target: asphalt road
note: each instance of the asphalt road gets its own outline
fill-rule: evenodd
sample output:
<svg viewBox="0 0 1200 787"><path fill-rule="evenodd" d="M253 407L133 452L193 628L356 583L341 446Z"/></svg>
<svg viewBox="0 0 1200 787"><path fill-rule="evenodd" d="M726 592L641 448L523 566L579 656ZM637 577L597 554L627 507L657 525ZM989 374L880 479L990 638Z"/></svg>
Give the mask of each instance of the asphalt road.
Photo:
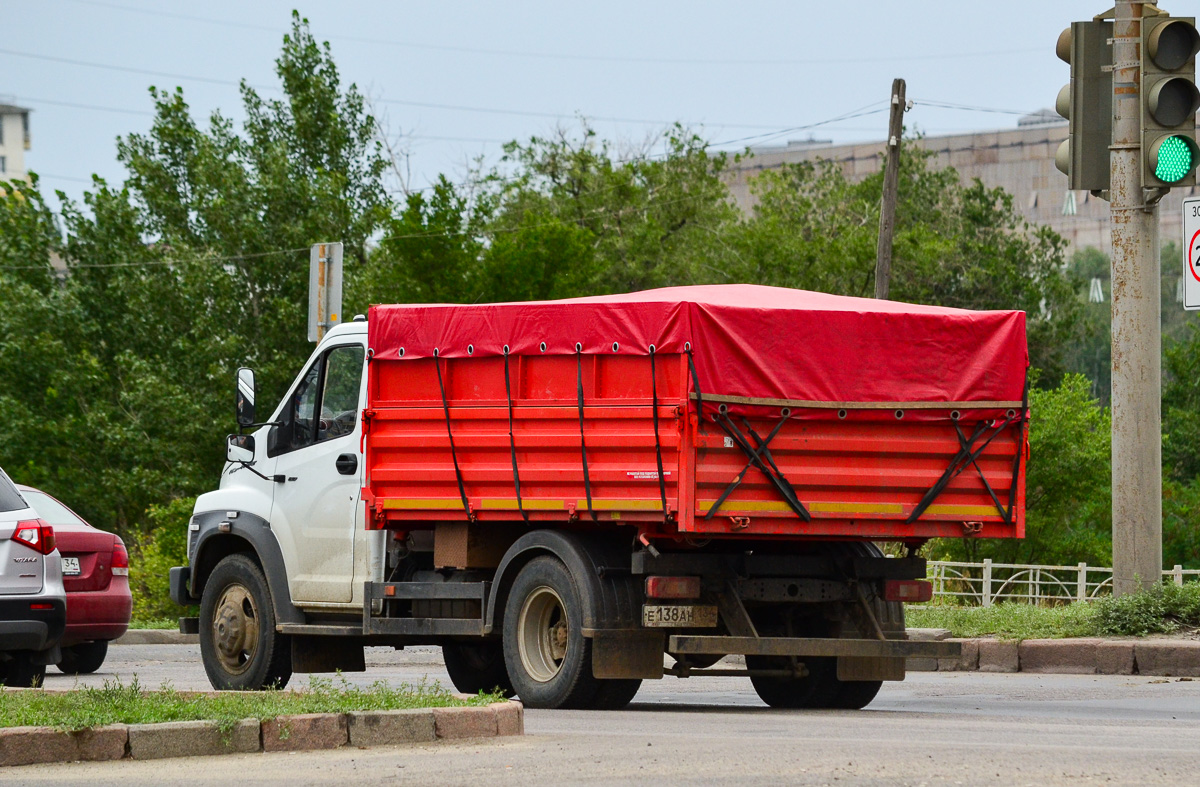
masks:
<svg viewBox="0 0 1200 787"><path fill-rule="evenodd" d="M912 673L904 683L888 684L866 711L777 711L763 707L744 678L647 681L629 710L615 712L527 711L524 738L289 754L248 755L163 761L31 766L0 773L0 783L121 785L254 783L292 787L311 784L508 784L636 781L831 784L974 784L1037 785L1074 783L1189 784L1200 770L1200 681L1130 676L1001 675L973 673ZM152 686L168 682L180 689L207 689L196 646L122 646L112 648L103 672L78 682L93 685L118 677ZM436 648L399 652L368 650L368 673L346 676L353 682L447 680ZM47 687L68 687L77 682L50 669Z"/></svg>

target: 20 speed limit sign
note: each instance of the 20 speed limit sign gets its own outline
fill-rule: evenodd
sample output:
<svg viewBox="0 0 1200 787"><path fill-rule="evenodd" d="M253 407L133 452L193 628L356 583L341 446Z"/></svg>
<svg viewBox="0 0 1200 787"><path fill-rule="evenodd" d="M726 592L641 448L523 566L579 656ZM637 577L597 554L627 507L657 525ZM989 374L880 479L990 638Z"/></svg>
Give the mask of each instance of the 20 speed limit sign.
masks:
<svg viewBox="0 0 1200 787"><path fill-rule="evenodd" d="M1200 198L1183 199L1183 256L1184 308L1188 310L1200 310Z"/></svg>

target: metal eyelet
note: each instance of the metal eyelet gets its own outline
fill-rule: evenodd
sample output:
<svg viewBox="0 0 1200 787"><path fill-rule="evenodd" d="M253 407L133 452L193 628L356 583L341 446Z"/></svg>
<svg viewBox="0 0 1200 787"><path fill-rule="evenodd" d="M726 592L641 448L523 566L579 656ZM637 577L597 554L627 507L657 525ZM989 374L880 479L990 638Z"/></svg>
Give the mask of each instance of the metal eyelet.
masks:
<svg viewBox="0 0 1200 787"><path fill-rule="evenodd" d="M789 418L791 414L791 409L786 407L781 409L781 417L785 419Z"/></svg>
<svg viewBox="0 0 1200 787"><path fill-rule="evenodd" d="M692 346L690 342L685 342L684 345L684 350L685 352L689 352L692 348Z"/></svg>
<svg viewBox="0 0 1200 787"><path fill-rule="evenodd" d="M1015 417L1016 413L1014 409L1008 409L1006 412L1006 418L1012 419L1011 418Z"/></svg>
<svg viewBox="0 0 1200 787"><path fill-rule="evenodd" d="M546 342L542 341L539 346L540 352L546 352L547 348Z"/></svg>
<svg viewBox="0 0 1200 787"><path fill-rule="evenodd" d="M405 349L404 347L400 347L398 351L399 358L400 357L404 357L405 353Z"/></svg>
<svg viewBox="0 0 1200 787"><path fill-rule="evenodd" d="M619 351L619 345L617 342L613 342L612 347L612 351L615 353Z"/></svg>
<svg viewBox="0 0 1200 787"><path fill-rule="evenodd" d="M474 348L472 344L468 344L467 349L468 355L473 355L474 351Z"/></svg>
<svg viewBox="0 0 1200 787"><path fill-rule="evenodd" d="M718 406L718 412L723 415L728 414L728 406L723 403Z"/></svg>
<svg viewBox="0 0 1200 787"><path fill-rule="evenodd" d="M848 413L846 409L838 409L837 415L839 419L845 419Z"/></svg>
<svg viewBox="0 0 1200 787"><path fill-rule="evenodd" d="M434 348L433 353L433 357L435 358L439 357L439 350L438 348Z"/></svg>
<svg viewBox="0 0 1200 787"><path fill-rule="evenodd" d="M899 409L895 411L895 418L899 420L904 418L904 411Z"/></svg>
<svg viewBox="0 0 1200 787"><path fill-rule="evenodd" d="M578 342L575 345L575 349L577 353L581 352L582 350L582 344Z"/></svg>
<svg viewBox="0 0 1200 787"><path fill-rule="evenodd" d="M505 344L502 349L504 355L508 355L510 353L510 349L509 345Z"/></svg>
<svg viewBox="0 0 1200 787"><path fill-rule="evenodd" d="M951 421L958 421L961 417L961 413L957 410L952 410L950 414Z"/></svg>

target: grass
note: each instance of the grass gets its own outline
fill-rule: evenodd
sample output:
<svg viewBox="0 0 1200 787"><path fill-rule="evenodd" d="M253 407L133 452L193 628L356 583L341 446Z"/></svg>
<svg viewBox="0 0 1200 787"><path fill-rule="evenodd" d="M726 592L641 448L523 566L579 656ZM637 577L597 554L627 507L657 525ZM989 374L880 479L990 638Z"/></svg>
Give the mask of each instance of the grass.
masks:
<svg viewBox="0 0 1200 787"><path fill-rule="evenodd" d="M131 630L138 629L143 630L147 629L162 630L178 630L179 625L178 618L163 618L159 619L135 619L131 621L129 627Z"/></svg>
<svg viewBox="0 0 1200 787"><path fill-rule="evenodd" d="M81 687L66 692L26 691L0 691L0 727L23 726L49 726L68 731L80 730L115 723L135 724L195 720L214 720L224 730L231 729L235 722L248 718L263 720L291 714L485 705L504 700L499 694L483 694L463 701L436 682L394 686L381 681L364 688L351 685L340 675L335 678L312 676L307 689L295 691L231 692L206 693L180 692L168 686L155 690L145 690L135 678L128 686L118 681L106 681L102 687Z"/></svg>
<svg viewBox="0 0 1200 787"><path fill-rule="evenodd" d="M949 604L933 604L906 607L907 625L916 628L942 628L950 630L953 637L977 637L992 636L1005 639L1029 639L1108 636L1141 636L1170 633L1200 625L1200 583L1188 583L1181 587L1170 584L1159 585L1150 590L1115 599L1108 597L1089 602L1052 606L1040 606L1018 603L1003 603L988 607L972 607Z"/></svg>

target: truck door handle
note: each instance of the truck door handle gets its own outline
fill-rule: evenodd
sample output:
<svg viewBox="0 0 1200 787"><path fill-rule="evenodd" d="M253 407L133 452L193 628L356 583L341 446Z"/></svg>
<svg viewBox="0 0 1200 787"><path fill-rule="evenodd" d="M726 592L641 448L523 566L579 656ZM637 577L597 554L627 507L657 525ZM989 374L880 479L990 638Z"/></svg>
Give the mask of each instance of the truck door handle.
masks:
<svg viewBox="0 0 1200 787"><path fill-rule="evenodd" d="M335 465L339 474L346 475L353 475L357 470L357 455L347 453L338 456Z"/></svg>

